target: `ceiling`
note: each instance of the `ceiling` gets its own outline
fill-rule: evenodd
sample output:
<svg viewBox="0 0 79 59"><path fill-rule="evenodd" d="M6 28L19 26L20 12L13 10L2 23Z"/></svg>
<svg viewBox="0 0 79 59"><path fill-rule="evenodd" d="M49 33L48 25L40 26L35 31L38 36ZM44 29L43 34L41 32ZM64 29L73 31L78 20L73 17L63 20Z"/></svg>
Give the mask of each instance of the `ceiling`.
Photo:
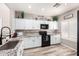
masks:
<svg viewBox="0 0 79 59"><path fill-rule="evenodd" d="M10 9L19 11L23 11L29 13L36 14L36 15L49 16L54 16L59 15L73 9L79 6L79 4L77 3L61 3L61 5L57 7L52 7L57 3L6 3L6 4Z"/></svg>

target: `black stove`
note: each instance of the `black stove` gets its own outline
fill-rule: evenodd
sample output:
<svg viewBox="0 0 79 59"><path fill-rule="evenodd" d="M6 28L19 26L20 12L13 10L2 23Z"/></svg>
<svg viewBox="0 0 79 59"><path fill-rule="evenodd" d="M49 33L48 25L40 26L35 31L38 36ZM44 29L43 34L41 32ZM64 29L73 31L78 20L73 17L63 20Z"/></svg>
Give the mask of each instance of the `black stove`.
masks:
<svg viewBox="0 0 79 59"><path fill-rule="evenodd" d="M42 42L41 46L43 47L48 46L50 46L50 35L47 35L47 31L40 31L39 33L41 36Z"/></svg>

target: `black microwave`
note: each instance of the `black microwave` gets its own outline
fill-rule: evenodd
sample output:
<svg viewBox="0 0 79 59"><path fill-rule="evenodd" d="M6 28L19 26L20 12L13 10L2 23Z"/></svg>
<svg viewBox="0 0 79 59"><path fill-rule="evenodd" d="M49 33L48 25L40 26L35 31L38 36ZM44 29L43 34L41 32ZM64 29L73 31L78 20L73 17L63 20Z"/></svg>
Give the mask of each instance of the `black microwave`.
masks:
<svg viewBox="0 0 79 59"><path fill-rule="evenodd" d="M40 29L48 29L49 27L49 25L47 24L41 24L40 27Z"/></svg>

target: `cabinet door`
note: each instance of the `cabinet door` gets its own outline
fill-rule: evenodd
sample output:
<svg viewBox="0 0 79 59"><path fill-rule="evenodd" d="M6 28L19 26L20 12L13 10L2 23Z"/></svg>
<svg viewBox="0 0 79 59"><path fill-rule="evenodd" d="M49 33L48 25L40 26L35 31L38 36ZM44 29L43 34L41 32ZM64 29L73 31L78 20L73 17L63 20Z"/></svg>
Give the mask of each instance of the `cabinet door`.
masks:
<svg viewBox="0 0 79 59"><path fill-rule="evenodd" d="M54 30L58 29L58 22L57 21L53 21L53 28Z"/></svg>
<svg viewBox="0 0 79 59"><path fill-rule="evenodd" d="M30 37L28 38L24 38L24 50L26 48L30 48L37 47L41 46L41 37Z"/></svg>
<svg viewBox="0 0 79 59"><path fill-rule="evenodd" d="M40 21L35 21L34 24L35 29L40 29Z"/></svg>
<svg viewBox="0 0 79 59"><path fill-rule="evenodd" d="M25 22L25 29L33 29L34 24L33 20L25 20L24 24Z"/></svg>
<svg viewBox="0 0 79 59"><path fill-rule="evenodd" d="M25 29L40 29L40 26L39 21L35 20L25 20Z"/></svg>
<svg viewBox="0 0 79 59"><path fill-rule="evenodd" d="M41 37L35 37L34 40L34 46L37 47L41 46Z"/></svg>
<svg viewBox="0 0 79 59"><path fill-rule="evenodd" d="M55 44L60 43L61 43L60 36L61 35L55 35Z"/></svg>
<svg viewBox="0 0 79 59"><path fill-rule="evenodd" d="M51 36L51 44L55 44L55 37L53 36Z"/></svg>
<svg viewBox="0 0 79 59"><path fill-rule="evenodd" d="M54 29L54 25L52 21L50 22L49 23L49 29L53 30Z"/></svg>
<svg viewBox="0 0 79 59"><path fill-rule="evenodd" d="M34 46L33 39L31 38L24 38L24 49L27 48L32 48Z"/></svg>
<svg viewBox="0 0 79 59"><path fill-rule="evenodd" d="M25 25L24 22L24 20L17 19L16 22L16 29L24 29Z"/></svg>

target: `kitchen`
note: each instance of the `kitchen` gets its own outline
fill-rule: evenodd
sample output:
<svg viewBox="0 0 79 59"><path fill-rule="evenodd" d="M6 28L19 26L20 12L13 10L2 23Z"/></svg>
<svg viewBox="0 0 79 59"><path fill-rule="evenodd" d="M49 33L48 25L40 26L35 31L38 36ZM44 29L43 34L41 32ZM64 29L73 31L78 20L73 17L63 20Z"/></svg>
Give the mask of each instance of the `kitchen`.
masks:
<svg viewBox="0 0 79 59"><path fill-rule="evenodd" d="M0 47L0 56L37 56L41 55L46 56L77 56L77 12L79 9L79 4L77 3L66 3L68 4L64 3L13 3L15 4L9 3L4 3L6 4L1 3L0 6L1 7L0 10L0 34L1 32L0 42L1 46Z"/></svg>

